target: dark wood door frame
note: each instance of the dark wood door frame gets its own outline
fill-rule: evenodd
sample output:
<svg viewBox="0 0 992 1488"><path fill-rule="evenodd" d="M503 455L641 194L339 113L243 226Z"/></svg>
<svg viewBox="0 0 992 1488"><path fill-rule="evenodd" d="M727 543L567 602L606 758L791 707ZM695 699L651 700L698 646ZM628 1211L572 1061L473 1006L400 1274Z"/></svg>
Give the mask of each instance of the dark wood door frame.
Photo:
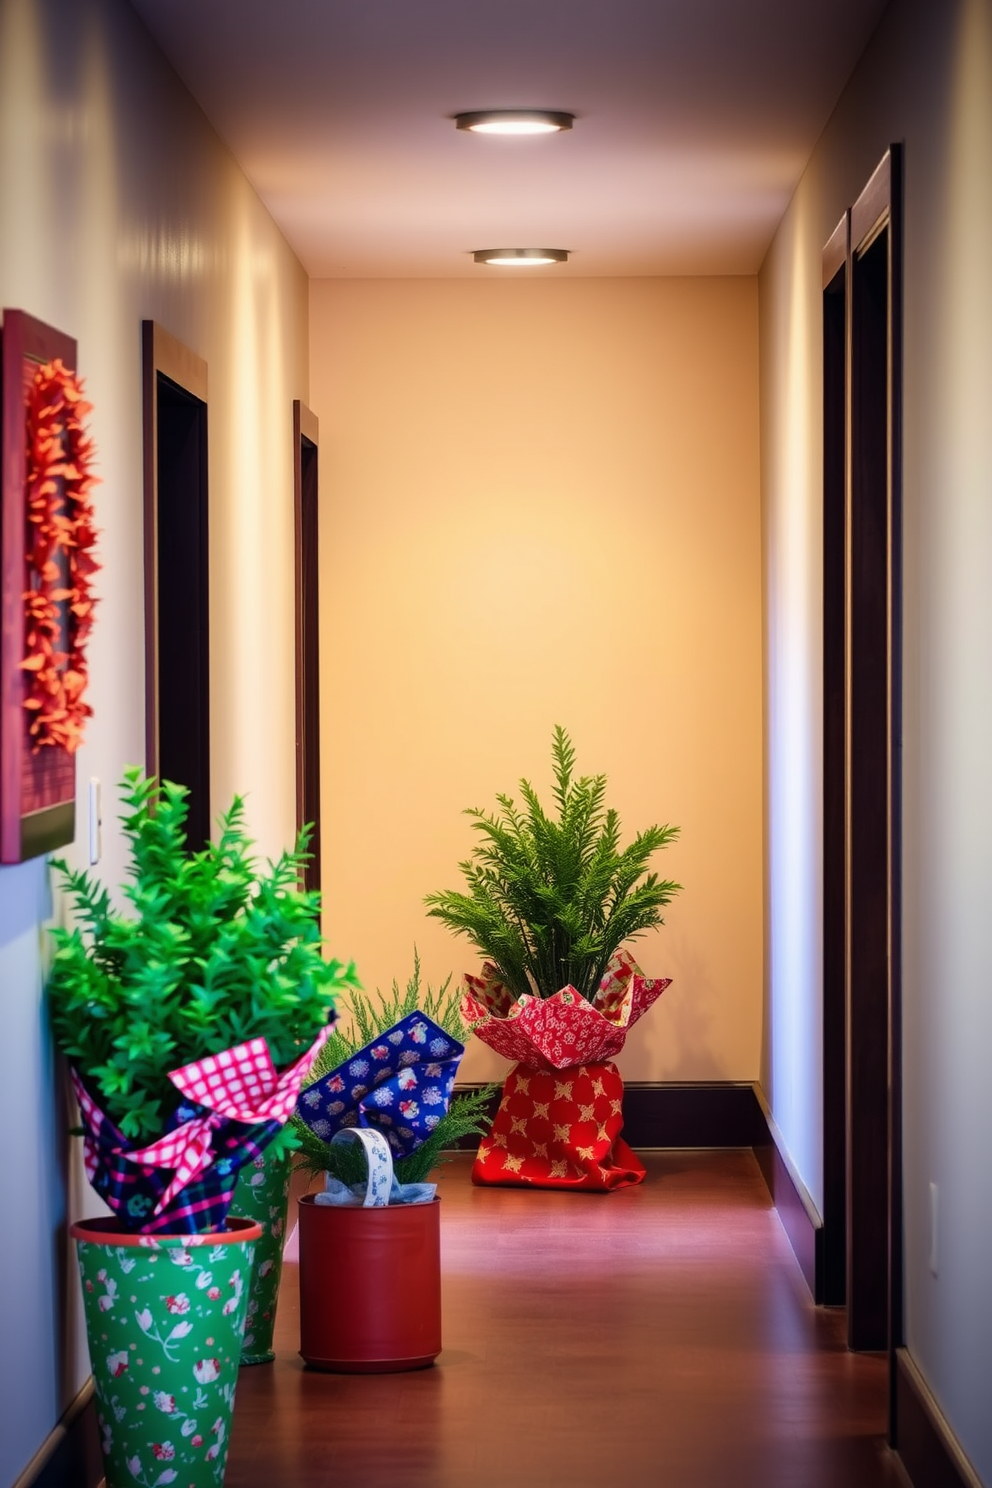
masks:
<svg viewBox="0 0 992 1488"><path fill-rule="evenodd" d="M823 828L823 1222L819 1300L828 1305L842 1305L846 1298L847 1231L847 1120L846 1097L847 1028L846 917L847 894L846 763L846 594L849 343L848 331L850 212L846 212L823 250Z"/></svg>
<svg viewBox="0 0 992 1488"><path fill-rule="evenodd" d="M190 843L198 846L210 833L209 666L207 475L207 364L156 322L144 321L142 327L144 454L145 680L145 765L149 775L169 774L190 788ZM181 498L183 530L172 533L160 483L166 476ZM169 764L177 757L169 735L180 744L181 768Z"/></svg>
<svg viewBox="0 0 992 1488"><path fill-rule="evenodd" d="M309 861L305 875L306 888L319 891L321 882L319 672L318 419L299 399L293 403L295 574L296 800L297 831L306 823L312 823Z"/></svg>
<svg viewBox="0 0 992 1488"><path fill-rule="evenodd" d="M847 1304L850 1348L894 1350L902 1341L901 1018L901 365L902 271L901 150L893 145L824 250L824 1193L825 1299Z"/></svg>

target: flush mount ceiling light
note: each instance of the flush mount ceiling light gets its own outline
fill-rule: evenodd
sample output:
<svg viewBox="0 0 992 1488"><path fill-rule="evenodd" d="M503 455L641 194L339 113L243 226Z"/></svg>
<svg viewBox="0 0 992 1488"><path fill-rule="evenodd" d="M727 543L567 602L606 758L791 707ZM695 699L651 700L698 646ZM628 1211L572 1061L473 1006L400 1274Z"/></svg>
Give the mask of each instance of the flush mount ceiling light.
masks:
<svg viewBox="0 0 992 1488"><path fill-rule="evenodd" d="M570 130L575 116L566 112L537 109L502 109L464 112L454 115L457 129L478 133L515 136L545 134Z"/></svg>
<svg viewBox="0 0 992 1488"><path fill-rule="evenodd" d="M568 262L569 252L563 249L513 248L500 248L474 251L473 256L475 262L497 266L536 266Z"/></svg>

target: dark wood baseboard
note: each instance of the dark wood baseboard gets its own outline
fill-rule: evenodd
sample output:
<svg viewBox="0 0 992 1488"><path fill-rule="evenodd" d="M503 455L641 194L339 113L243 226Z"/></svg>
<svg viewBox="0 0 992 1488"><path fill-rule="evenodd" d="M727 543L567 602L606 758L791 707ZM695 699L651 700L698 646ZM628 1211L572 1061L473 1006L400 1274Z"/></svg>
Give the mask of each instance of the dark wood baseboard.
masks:
<svg viewBox="0 0 992 1488"><path fill-rule="evenodd" d="M60 1421L16 1481L12 1488L98 1488L103 1482L103 1472L92 1380L89 1380L66 1411Z"/></svg>
<svg viewBox="0 0 992 1488"><path fill-rule="evenodd" d="M767 1129L753 1084L730 1082L685 1082L665 1083L627 1082L624 1091L624 1138L632 1148L712 1148L753 1147L767 1138Z"/></svg>
<svg viewBox="0 0 992 1488"><path fill-rule="evenodd" d="M896 1391L894 1443L900 1458L915 1488L982 1488L981 1480L969 1462L908 1351L901 1348L896 1350Z"/></svg>
<svg viewBox="0 0 992 1488"><path fill-rule="evenodd" d="M818 1305L825 1301L824 1233L823 1223L800 1177L792 1164L760 1088L755 1086L755 1098L761 1112L764 1136L752 1145L774 1204L813 1298Z"/></svg>
<svg viewBox="0 0 992 1488"><path fill-rule="evenodd" d="M677 1082L671 1083L625 1082L623 1139L634 1149L755 1147L768 1140L768 1128L753 1084L732 1082ZM479 1139L470 1136L458 1145L462 1148L473 1148ZM498 1091L491 1101L492 1114L496 1111L499 1101ZM459 1086L458 1090L476 1090L480 1085Z"/></svg>

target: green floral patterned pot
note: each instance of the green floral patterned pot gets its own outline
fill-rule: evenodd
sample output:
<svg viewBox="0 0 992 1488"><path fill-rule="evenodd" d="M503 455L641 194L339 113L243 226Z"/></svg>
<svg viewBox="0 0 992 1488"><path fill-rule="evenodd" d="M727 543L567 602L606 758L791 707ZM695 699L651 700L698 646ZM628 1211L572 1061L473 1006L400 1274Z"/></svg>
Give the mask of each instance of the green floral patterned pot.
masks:
<svg viewBox="0 0 992 1488"><path fill-rule="evenodd" d="M116 1220L106 1218L79 1222L71 1228L77 1244L107 1488L217 1488L223 1481L254 1253L261 1227L247 1219L229 1218L226 1231L202 1235L144 1235L121 1232Z"/></svg>
<svg viewBox="0 0 992 1488"><path fill-rule="evenodd" d="M238 1214L256 1221L261 1226L261 1237L256 1244L254 1264L248 1299L245 1333L241 1355L241 1365L266 1363L273 1360L272 1340L281 1279L292 1162L288 1154L272 1157L266 1152L241 1170L231 1206Z"/></svg>

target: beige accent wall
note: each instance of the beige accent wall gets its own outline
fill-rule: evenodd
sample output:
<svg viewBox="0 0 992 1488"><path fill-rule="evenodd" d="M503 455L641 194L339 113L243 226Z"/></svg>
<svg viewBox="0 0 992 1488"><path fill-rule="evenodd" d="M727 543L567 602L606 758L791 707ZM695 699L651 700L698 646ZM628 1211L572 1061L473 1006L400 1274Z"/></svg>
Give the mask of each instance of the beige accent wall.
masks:
<svg viewBox="0 0 992 1488"><path fill-rule="evenodd" d="M552 728L559 721L571 731L583 772L606 772L627 833L656 821L679 823L683 839L656 860L660 872L685 884L662 929L638 944L644 972L674 977L674 984L632 1035L620 1063L627 1079L753 1079L758 1073L761 1032L762 922L761 675L756 280L745 278L554 282L321 281L311 283L311 400L321 432L321 675L325 921L334 954L354 956L369 987L407 976L415 941L431 980L478 966L474 949L425 916L424 893L461 884L457 866L473 842L465 806L489 806L523 774L548 793ZM475 1043L462 1069L467 1078L503 1073L503 1062Z"/></svg>

